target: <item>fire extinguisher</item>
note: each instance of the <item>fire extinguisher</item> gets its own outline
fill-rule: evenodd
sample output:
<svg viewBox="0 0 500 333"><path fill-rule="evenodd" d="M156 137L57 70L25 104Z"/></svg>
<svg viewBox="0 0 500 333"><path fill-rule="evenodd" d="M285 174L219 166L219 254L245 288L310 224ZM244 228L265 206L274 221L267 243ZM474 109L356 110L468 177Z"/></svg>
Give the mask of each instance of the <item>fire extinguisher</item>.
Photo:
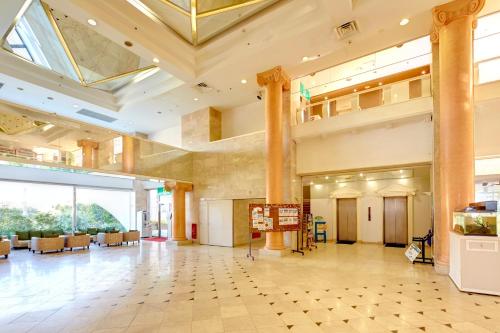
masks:
<svg viewBox="0 0 500 333"><path fill-rule="evenodd" d="M192 224L192 229L191 231L192 239L197 239L197 224Z"/></svg>

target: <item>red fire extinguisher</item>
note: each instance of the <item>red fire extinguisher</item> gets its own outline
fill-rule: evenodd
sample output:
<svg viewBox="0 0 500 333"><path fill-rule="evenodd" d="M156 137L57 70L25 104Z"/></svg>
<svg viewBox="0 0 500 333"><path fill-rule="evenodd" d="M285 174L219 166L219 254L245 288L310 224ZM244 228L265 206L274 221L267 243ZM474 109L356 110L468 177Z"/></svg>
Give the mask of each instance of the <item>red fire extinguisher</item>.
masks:
<svg viewBox="0 0 500 333"><path fill-rule="evenodd" d="M192 229L191 231L192 239L197 239L197 224L192 224Z"/></svg>

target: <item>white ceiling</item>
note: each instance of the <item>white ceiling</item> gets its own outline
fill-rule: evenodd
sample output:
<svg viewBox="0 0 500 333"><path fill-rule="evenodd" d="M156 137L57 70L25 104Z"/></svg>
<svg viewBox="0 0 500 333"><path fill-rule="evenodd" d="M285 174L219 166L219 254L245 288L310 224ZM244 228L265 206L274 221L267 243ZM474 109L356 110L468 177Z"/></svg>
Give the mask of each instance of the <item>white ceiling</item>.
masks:
<svg viewBox="0 0 500 333"><path fill-rule="evenodd" d="M124 0L100 2L81 0L46 0L51 5L83 23L93 17L98 23L95 29L100 33L120 44L129 39L134 45L131 50L143 58L150 59L156 57L160 60L159 67L172 74L169 78L145 80L124 90L117 96L87 88L74 86L68 81L6 54L0 54L0 61L7 66L0 66L0 79L5 85L0 91L0 98L110 128L118 131L151 133L180 124L181 115L211 106L223 111L255 101L258 89L255 78L257 73L278 65L284 66L293 77L298 77L429 34L432 21L431 8L447 1L437 0L402 1L396 0L283 0L200 47L194 47L182 40L168 29L151 20ZM111 124L95 121L75 113L74 104L119 119ZM334 27L355 19L361 32L347 40L338 40ZM11 7L21 0L0 1L0 21L5 22L14 12ZM500 0L489 0L482 14L500 9ZM200 82L204 82L214 89L204 94L193 87ZM403 27L398 24L402 18L410 18L410 23ZM302 62L303 56L318 56L314 61ZM15 88L23 86L27 88L21 93ZM46 99L49 95L56 98L49 103ZM240 84L241 79L247 79L247 84Z"/></svg>

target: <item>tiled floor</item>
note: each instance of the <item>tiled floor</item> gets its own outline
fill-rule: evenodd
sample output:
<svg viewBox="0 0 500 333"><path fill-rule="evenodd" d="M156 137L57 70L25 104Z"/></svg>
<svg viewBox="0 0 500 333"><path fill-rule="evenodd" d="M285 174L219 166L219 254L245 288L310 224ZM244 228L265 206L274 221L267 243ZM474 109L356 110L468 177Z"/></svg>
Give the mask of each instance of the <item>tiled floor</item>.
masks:
<svg viewBox="0 0 500 333"><path fill-rule="evenodd" d="M34 255L25 251L14 251L8 260L0 260L0 332L283 332L500 332L500 298L458 292L448 277L436 275L431 266L409 265L403 255L404 249L387 248L377 245L320 245L319 249L303 257L297 254L282 258L258 258L253 262L245 258L246 248L235 249L200 246L173 248L163 243L143 242L140 246L101 248L92 245L90 251L70 252L48 255Z"/></svg>

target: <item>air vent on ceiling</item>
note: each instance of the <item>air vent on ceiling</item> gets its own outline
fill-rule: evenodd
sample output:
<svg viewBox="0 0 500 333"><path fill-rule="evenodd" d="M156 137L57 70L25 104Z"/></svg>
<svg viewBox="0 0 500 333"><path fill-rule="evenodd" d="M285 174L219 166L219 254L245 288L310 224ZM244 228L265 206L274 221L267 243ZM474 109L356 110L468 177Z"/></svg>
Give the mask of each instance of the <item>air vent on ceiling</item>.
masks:
<svg viewBox="0 0 500 333"><path fill-rule="evenodd" d="M199 92L204 93L208 93L212 91L214 89L208 85L208 84L204 82L199 82L195 87Z"/></svg>
<svg viewBox="0 0 500 333"><path fill-rule="evenodd" d="M89 117L100 120L106 122L110 123L116 121L117 119L112 117L101 114L87 109L82 109L76 112L76 113Z"/></svg>
<svg viewBox="0 0 500 333"><path fill-rule="evenodd" d="M0 82L0 90L4 85L4 83Z"/></svg>
<svg viewBox="0 0 500 333"><path fill-rule="evenodd" d="M358 27L356 21L350 21L339 26L335 28L338 38L341 40L352 36L358 33L359 32Z"/></svg>

